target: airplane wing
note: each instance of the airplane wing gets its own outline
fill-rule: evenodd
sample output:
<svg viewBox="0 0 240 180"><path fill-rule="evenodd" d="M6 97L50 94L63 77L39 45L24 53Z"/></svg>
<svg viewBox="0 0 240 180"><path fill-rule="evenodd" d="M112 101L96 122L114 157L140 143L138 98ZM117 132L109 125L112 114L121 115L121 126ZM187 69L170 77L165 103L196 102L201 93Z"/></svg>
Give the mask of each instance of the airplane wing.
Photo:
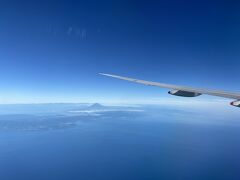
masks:
<svg viewBox="0 0 240 180"><path fill-rule="evenodd" d="M168 93L172 95L187 97L195 97L204 94L221 97L233 99L238 100L233 102L230 104L234 106L240 107L240 93L233 93L215 90L211 90L195 88L185 86L181 86L168 84L155 82L142 80L131 78L114 75L110 74L100 73L98 74L102 75L119 79L133 82L151 86L155 86L163 88L172 89Z"/></svg>

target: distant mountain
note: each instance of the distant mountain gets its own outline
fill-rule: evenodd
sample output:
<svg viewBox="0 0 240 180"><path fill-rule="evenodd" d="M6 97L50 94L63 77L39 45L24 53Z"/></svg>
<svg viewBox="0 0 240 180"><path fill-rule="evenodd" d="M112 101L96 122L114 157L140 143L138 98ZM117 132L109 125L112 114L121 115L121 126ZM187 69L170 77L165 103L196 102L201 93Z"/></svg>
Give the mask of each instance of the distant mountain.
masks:
<svg viewBox="0 0 240 180"><path fill-rule="evenodd" d="M106 107L98 103L95 103L91 105L87 108L90 109L105 109Z"/></svg>

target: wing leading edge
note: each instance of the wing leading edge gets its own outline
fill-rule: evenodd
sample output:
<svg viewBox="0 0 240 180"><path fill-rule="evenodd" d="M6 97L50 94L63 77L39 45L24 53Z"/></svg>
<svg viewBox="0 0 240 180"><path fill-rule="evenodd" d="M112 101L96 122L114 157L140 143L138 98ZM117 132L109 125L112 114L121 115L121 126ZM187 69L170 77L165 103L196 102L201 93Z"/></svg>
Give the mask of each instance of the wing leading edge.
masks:
<svg viewBox="0 0 240 180"><path fill-rule="evenodd" d="M233 93L215 90L211 90L195 88L185 86L181 86L168 84L155 82L142 80L126 77L116 75L101 73L98 74L102 75L119 79L133 82L151 86L155 86L163 88L174 90L169 92L170 94L177 95L177 91L181 93L179 94L187 95L184 97L192 97L204 94L221 97L233 99L238 100L240 100L240 93ZM233 105L232 102L231 104ZM191 95L193 96L190 96Z"/></svg>

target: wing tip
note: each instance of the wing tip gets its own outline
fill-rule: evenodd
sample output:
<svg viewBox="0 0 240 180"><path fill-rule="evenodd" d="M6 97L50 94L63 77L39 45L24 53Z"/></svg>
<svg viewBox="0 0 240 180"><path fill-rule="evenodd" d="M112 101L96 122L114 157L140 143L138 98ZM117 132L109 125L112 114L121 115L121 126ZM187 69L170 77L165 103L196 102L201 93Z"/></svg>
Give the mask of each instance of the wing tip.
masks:
<svg viewBox="0 0 240 180"><path fill-rule="evenodd" d="M98 73L99 75L108 76L112 77L113 75L105 73Z"/></svg>

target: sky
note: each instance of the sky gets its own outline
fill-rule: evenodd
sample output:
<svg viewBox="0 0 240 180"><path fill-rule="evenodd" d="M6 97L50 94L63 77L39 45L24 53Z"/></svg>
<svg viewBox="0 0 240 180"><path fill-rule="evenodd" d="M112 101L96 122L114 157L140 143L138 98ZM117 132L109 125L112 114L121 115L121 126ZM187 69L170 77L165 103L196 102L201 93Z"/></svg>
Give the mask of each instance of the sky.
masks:
<svg viewBox="0 0 240 180"><path fill-rule="evenodd" d="M9 103L43 103L66 102L99 102L150 103L184 101L176 97L170 97L165 89L144 86L105 77L98 75L99 72L114 74L159 82L213 89L217 89L236 92L240 90L239 83L240 49L240 3L233 1L166 1L116 0L60 1L9 1L2 0L0 8L0 104ZM196 99L196 101L218 101L219 98L203 96Z"/></svg>

